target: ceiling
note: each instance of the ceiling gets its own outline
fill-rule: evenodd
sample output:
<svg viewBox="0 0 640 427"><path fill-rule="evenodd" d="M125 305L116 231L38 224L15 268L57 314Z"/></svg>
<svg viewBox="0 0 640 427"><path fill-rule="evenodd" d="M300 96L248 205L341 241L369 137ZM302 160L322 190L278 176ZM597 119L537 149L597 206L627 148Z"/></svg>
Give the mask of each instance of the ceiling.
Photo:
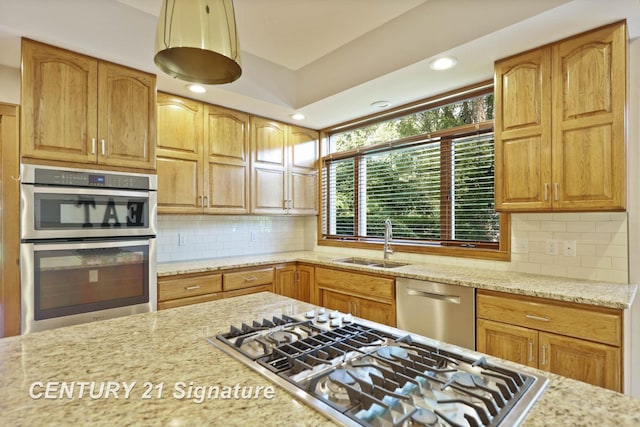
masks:
<svg viewBox="0 0 640 427"><path fill-rule="evenodd" d="M370 105L377 100L389 101L390 108L462 86L492 78L494 60L621 19L627 19L630 39L640 36L640 0L268 0L233 0L242 52L243 75L233 83L208 87L206 95L194 95L187 91L185 82L165 76L153 63L155 28L162 0L0 0L0 65L18 68L20 61L20 37L24 36L157 74L158 89L288 122L293 112L302 112L308 117L298 124L319 129L379 111ZM430 61L444 54L456 56L459 65L448 71L435 71L429 68Z"/></svg>

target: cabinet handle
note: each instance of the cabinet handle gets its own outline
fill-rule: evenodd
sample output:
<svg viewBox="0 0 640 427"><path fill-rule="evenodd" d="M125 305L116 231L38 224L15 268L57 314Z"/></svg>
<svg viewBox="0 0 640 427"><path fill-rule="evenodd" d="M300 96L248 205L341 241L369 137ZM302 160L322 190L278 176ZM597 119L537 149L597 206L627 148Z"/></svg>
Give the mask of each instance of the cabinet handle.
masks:
<svg viewBox="0 0 640 427"><path fill-rule="evenodd" d="M198 206L196 207L202 207L203 205L203 196L201 195L199 196L198 197Z"/></svg>
<svg viewBox="0 0 640 427"><path fill-rule="evenodd" d="M204 196L204 207L209 207L208 196Z"/></svg>
<svg viewBox="0 0 640 427"><path fill-rule="evenodd" d="M91 154L95 155L96 153L96 147L97 149L96 142L96 138L92 138L91 143Z"/></svg>
<svg viewBox="0 0 640 427"><path fill-rule="evenodd" d="M105 156L106 154L106 143L104 139L101 139L101 150L102 156Z"/></svg>
<svg viewBox="0 0 640 427"><path fill-rule="evenodd" d="M549 183L545 183L544 186L544 201L548 201L549 199Z"/></svg>
<svg viewBox="0 0 640 427"><path fill-rule="evenodd" d="M557 182L555 183L554 184L554 200L557 201L559 200L559 196L558 191L559 186Z"/></svg>
<svg viewBox="0 0 640 427"><path fill-rule="evenodd" d="M533 341L529 341L529 362L533 362L534 361L533 350Z"/></svg>
<svg viewBox="0 0 640 427"><path fill-rule="evenodd" d="M542 321L546 322L550 321L550 318L548 317L542 317L529 314L526 314L526 317L529 319Z"/></svg>
<svg viewBox="0 0 640 427"><path fill-rule="evenodd" d="M294 282L297 284L299 284L299 271L296 271L294 274Z"/></svg>
<svg viewBox="0 0 640 427"><path fill-rule="evenodd" d="M245 278L245 282L252 282L257 280L257 277L253 276L249 277L247 277Z"/></svg>
<svg viewBox="0 0 640 427"><path fill-rule="evenodd" d="M542 348L542 357L541 366L546 366L547 363L546 358L546 345L543 345Z"/></svg>
<svg viewBox="0 0 640 427"><path fill-rule="evenodd" d="M201 286L199 285L194 285L185 287L183 288L187 291L188 291L200 289Z"/></svg>

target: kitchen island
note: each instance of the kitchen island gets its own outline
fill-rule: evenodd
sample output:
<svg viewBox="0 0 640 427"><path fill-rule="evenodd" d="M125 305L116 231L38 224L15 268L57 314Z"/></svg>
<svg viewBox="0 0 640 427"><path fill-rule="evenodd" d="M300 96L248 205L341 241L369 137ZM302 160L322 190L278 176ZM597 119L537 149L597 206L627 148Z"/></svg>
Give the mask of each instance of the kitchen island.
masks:
<svg viewBox="0 0 640 427"><path fill-rule="evenodd" d="M269 293L260 293L150 313L141 314L14 337L0 339L0 411L4 425L238 425L243 424L319 426L334 424L320 413L310 408L276 385L207 342L206 337L228 331L229 326L252 320L303 312L314 307L308 304ZM562 377L511 364L519 369L540 373L551 379L547 389L524 421L524 426L562 425L601 426L640 425L640 400ZM199 398L198 387L217 387L219 394L210 398Z"/></svg>

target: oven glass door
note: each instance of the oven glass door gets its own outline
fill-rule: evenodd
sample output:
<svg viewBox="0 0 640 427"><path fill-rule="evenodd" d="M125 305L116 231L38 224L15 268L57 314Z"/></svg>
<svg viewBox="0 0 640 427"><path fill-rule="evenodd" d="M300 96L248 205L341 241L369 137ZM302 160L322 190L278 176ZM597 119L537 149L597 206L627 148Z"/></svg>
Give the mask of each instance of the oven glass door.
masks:
<svg viewBox="0 0 640 427"><path fill-rule="evenodd" d="M157 195L155 191L126 191L78 188L44 187L29 185L22 185L22 239L77 238L134 235L156 235L154 210L156 205Z"/></svg>
<svg viewBox="0 0 640 427"><path fill-rule="evenodd" d="M36 321L41 320L145 303L149 303L149 239L135 241L85 242L31 244L33 259L33 316Z"/></svg>

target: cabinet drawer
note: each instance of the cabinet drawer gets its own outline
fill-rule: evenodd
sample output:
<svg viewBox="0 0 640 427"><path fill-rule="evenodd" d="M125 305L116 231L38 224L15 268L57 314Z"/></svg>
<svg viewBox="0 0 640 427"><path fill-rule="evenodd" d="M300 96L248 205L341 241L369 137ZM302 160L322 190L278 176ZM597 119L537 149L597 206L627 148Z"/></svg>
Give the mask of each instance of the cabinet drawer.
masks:
<svg viewBox="0 0 640 427"><path fill-rule="evenodd" d="M159 302L175 299L189 297L222 291L222 276L219 274L205 275L186 277L183 276L158 278L158 300Z"/></svg>
<svg viewBox="0 0 640 427"><path fill-rule="evenodd" d="M390 300L394 300L395 279L373 276L345 271L322 268L316 268L315 275L316 283L319 288L334 289L352 294L356 294Z"/></svg>
<svg viewBox="0 0 640 427"><path fill-rule="evenodd" d="M617 346L621 345L622 328L621 310L555 301L518 295L513 295L482 290L478 290L477 299L477 317L525 327L603 343Z"/></svg>
<svg viewBox="0 0 640 427"><path fill-rule="evenodd" d="M250 270L223 274L224 290L226 291L240 289L262 285L272 284L274 271L273 267L269 267L269 268Z"/></svg>
<svg viewBox="0 0 640 427"><path fill-rule="evenodd" d="M193 296L171 300L159 302L158 305L158 310L161 310L178 307L221 299L224 297L222 291L217 293Z"/></svg>
<svg viewBox="0 0 640 427"><path fill-rule="evenodd" d="M223 298L229 298L256 293L263 292L271 292L273 291L271 283L267 285L263 285L252 287L223 292Z"/></svg>

